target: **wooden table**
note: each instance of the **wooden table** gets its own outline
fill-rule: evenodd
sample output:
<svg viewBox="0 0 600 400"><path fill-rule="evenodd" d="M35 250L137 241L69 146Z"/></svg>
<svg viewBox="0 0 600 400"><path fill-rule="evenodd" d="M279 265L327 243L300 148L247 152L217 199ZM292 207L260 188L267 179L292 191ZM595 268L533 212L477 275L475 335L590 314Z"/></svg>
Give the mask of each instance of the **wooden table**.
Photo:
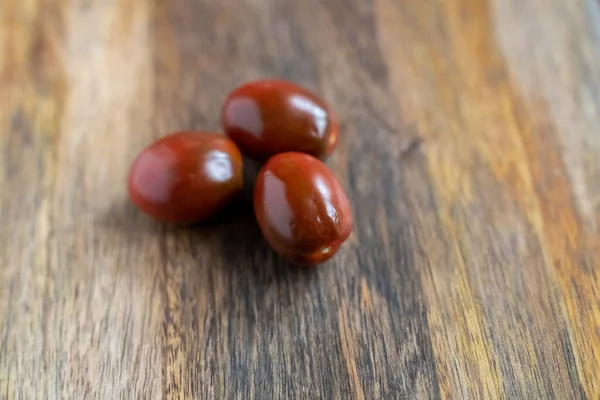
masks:
<svg viewBox="0 0 600 400"><path fill-rule="evenodd" d="M600 5L593 0L4 0L0 6L0 399L148 399L155 398L246 399L390 399L413 398L484 399L600 399ZM344 125L341 143L328 164L339 175L353 204L355 233L335 259L315 271L292 268L267 248L248 208L196 228L179 229L155 223L129 206L124 183L132 157L155 137L179 129L219 129L219 106L228 92L242 82L260 77L278 77L295 81L320 93L336 109Z"/></svg>

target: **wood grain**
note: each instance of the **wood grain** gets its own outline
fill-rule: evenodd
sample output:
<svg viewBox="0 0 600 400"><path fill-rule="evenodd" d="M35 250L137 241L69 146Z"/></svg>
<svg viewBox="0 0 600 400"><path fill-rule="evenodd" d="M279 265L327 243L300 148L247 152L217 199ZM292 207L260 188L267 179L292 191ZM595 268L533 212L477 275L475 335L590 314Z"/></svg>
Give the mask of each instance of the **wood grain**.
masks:
<svg viewBox="0 0 600 400"><path fill-rule="evenodd" d="M427 398L462 399L600 399L600 6L595 0L326 0L169 0L1 0L0 5L0 279L0 399L64 398L365 399ZM327 164L340 176L354 207L356 231L338 256L322 268L306 271L292 268L267 248L247 206L196 228L177 229L152 222L128 205L124 184L129 164L140 148L166 132L182 129L218 129L219 108L228 91L245 80L279 76L315 89L337 110L343 123L342 142Z"/></svg>

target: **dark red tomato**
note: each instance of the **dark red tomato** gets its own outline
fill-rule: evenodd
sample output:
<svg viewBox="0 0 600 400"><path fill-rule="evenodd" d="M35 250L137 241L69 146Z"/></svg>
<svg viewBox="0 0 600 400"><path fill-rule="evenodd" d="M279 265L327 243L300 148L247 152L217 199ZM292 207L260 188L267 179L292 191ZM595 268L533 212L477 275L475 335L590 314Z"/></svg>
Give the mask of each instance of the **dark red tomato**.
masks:
<svg viewBox="0 0 600 400"><path fill-rule="evenodd" d="M235 141L245 155L256 160L264 161L276 154L290 151L306 153L322 159L329 155L336 145L339 133L339 129L337 119L323 100L303 87L281 80L263 80L247 83L233 91L227 99L222 109L221 120L224 132Z"/></svg>
<svg viewBox="0 0 600 400"><path fill-rule="evenodd" d="M318 159L302 153L290 152L276 155L267 162L258 175L254 195L254 208L259 225L267 241L273 249L286 258L302 264L316 264L326 261L335 255L341 245L351 233L353 224L351 209L346 195L341 185L330 170Z"/></svg>
<svg viewBox="0 0 600 400"><path fill-rule="evenodd" d="M228 200L242 188L242 158L239 149L228 137L215 133L196 131L174 133L158 140L142 151L131 167L128 184L129 195L133 203L144 212L161 221L181 223L197 222L209 218L222 208Z"/></svg>

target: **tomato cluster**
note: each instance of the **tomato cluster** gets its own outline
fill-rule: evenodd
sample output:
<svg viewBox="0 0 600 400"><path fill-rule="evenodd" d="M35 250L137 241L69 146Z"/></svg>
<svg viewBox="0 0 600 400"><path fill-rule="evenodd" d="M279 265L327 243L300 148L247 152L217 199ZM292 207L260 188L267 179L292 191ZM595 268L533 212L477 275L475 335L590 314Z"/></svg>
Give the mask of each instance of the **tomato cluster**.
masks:
<svg viewBox="0 0 600 400"><path fill-rule="evenodd" d="M243 182L243 165L242 154L264 164L257 177L254 189L254 209L258 223L269 245L283 257L301 264L319 264L333 257L352 231L352 214L347 196L335 176L322 161L335 149L339 133L338 121L324 101L311 92L295 84L279 80L262 80L247 83L234 90L227 98L222 108L221 125L225 134L201 131L176 132L161 138L144 149L134 161L129 174L128 189L131 200L140 210L161 221L179 223L200 222L209 218L219 211L242 190Z"/></svg>

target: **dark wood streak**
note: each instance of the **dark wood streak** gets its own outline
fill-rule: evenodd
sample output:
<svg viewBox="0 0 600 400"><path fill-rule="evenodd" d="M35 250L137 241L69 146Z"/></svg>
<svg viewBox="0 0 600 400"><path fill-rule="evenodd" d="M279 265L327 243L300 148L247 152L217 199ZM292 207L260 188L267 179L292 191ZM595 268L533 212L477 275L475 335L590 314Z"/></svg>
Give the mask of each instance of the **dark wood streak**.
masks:
<svg viewBox="0 0 600 400"><path fill-rule="evenodd" d="M88 1L0 1L0 398L403 399L600 398L600 229L600 104L599 4L591 0L435 0L404 2L389 0L158 0ZM219 109L228 92L246 80L269 77L293 80L322 95L341 118L342 132L338 149L327 161L346 189L353 206L356 230L334 260L315 270L296 269L275 255L263 241L249 203L257 165L248 165L246 195L217 218L199 226L180 228L157 224L136 211L126 200L125 177L135 154L159 135L180 129L219 129Z"/></svg>

